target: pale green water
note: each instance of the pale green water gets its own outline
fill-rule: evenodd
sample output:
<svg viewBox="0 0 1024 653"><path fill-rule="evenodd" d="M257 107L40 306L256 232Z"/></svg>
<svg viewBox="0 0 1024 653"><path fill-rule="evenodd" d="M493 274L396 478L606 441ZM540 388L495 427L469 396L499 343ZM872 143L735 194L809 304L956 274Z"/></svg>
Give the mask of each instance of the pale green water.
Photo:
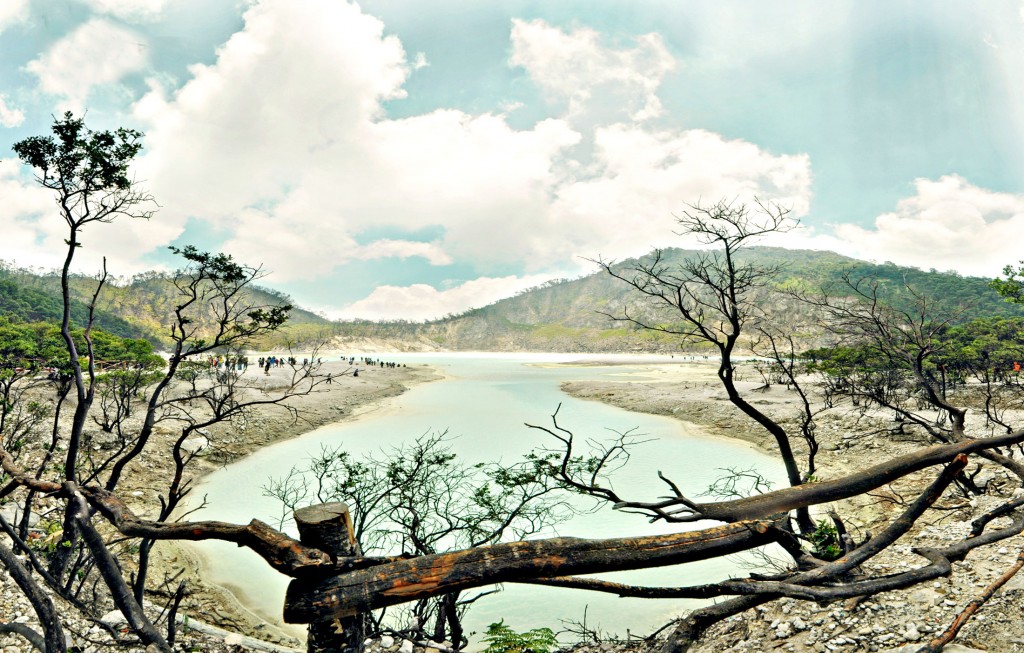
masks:
<svg viewBox="0 0 1024 653"><path fill-rule="evenodd" d="M425 364L443 370L450 380L421 385L390 401L387 410L344 424L333 425L266 448L207 477L193 496L206 496L210 505L194 518L245 522L254 516L271 519L280 512L274 501L261 495L269 476L279 476L325 446L343 445L354 453L369 452L413 439L429 431L449 431L455 449L469 461L503 459L512 461L545 441L543 433L524 427L524 422L547 425L560 402L559 422L579 438L603 438L613 431L631 430L657 441L637 447L629 464L614 476L615 488L634 499L651 500L665 494L665 486L655 475L660 469L691 496L701 493L727 467L757 468L763 475L780 482L785 478L780 464L743 444L694 436L674 419L629 412L599 403L574 399L558 390L562 381L607 378L637 371L627 366L545 367L529 364L573 360L569 355L478 355L394 354L386 357L410 365ZM588 624L607 632L645 634L661 625L695 602L628 599L579 591L510 584L500 593L481 600L468 612L467 631L483 630L487 624L502 619L517 631L545 625L559 631L561 619L582 620L585 609ZM255 611L273 621L279 620L287 581L248 550L222 543L202 543L199 547L219 563L210 572L210 579L231 588ZM622 537L684 530L687 526L648 523L644 518L604 509L596 513L580 516L558 527L559 534L586 537ZM709 582L742 573L739 560L726 559L658 569L603 575L610 579L650 585L677 585ZM387 370L370 369L369 374L387 374ZM668 363L668 357L648 358Z"/></svg>

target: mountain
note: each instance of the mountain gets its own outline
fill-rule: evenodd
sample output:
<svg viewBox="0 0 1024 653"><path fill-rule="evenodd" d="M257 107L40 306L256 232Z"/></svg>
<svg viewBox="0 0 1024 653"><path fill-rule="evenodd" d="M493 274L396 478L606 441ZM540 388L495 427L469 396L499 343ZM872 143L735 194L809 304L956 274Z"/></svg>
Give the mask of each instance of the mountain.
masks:
<svg viewBox="0 0 1024 653"><path fill-rule="evenodd" d="M645 299L624 283L601 271L577 279L552 281L481 308L427 323L354 321L334 323L304 309L292 309L286 328L256 344L261 349L279 348L290 342L302 346L324 337L333 337L332 347L346 351L419 350L607 352L679 351L679 338L639 328L610 318L627 312L661 324L671 324L678 316L656 313ZM1023 316L1024 308L1006 302L988 286L988 279L857 260L830 252L756 247L740 251L740 259L758 264L783 266L775 286L797 290L814 290L828 286L837 294L850 294L843 277L874 280L881 296L898 306L909 307L913 301L908 285L950 311L959 321L988 316ZM167 320L177 298L172 276L154 272L108 283L97 306L97 326L118 335L146 338L159 347L167 343ZM60 321L59 276L0 266L0 316L16 321ZM808 308L796 301L764 296L779 317L796 328L809 320ZM95 280L86 276L72 278L75 321L82 325L87 314L86 303L95 288ZM249 294L255 303L277 305L292 302L288 296L268 288L252 287ZM699 253L692 250L663 249L662 261L671 267ZM627 269L637 263L635 259L614 264L616 269Z"/></svg>
<svg viewBox="0 0 1024 653"><path fill-rule="evenodd" d="M178 298L173 276L163 273L149 272L124 280L114 280L107 283L97 302L94 321L98 328L123 337L144 338L159 347L168 344L169 317ZM62 314L62 306L59 274L55 272L41 273L0 265L0 317L15 322L41 322L60 323ZM266 347L280 346L289 341L310 341L318 334L331 329L331 323L323 317L296 307L290 313L289 323L280 333L266 338ZM88 317L88 304L96 287L96 278L74 275L70 280L72 299L72 318L75 325L84 325ZM292 302L288 296L270 289L253 286L248 289L248 298L257 305L280 305Z"/></svg>
<svg viewBox="0 0 1024 653"><path fill-rule="evenodd" d="M381 323L363 322L340 323L335 329L342 342L358 338L386 341L394 348L422 349L431 346L455 350L602 352L678 351L679 338L638 328L628 323L614 320L607 315L621 316L623 311L665 324L676 316L654 312L647 301L623 282L601 271L578 279L554 281L463 314L421 324L398 322ZM784 266L775 281L780 288L812 290L829 287L835 294L848 295L851 291L843 282L844 277L876 280L879 295L896 305L909 308L913 298L906 285L948 307L952 316L960 306L969 307L956 315L959 321L986 316L1022 316L1024 308L1006 302L988 286L988 279L962 276L952 272L924 271L889 263L875 264L824 251L755 247L740 251L740 259L763 265ZM791 299L778 314L796 324L807 320L807 307ZM699 253L693 250L663 249L662 261L671 267ZM613 265L620 270L636 264L635 259Z"/></svg>

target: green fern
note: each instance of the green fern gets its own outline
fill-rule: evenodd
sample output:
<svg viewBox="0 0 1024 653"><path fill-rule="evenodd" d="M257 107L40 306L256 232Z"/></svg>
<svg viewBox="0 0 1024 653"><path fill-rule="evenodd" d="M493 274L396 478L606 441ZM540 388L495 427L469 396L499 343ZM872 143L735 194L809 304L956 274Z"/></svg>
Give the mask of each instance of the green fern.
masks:
<svg viewBox="0 0 1024 653"><path fill-rule="evenodd" d="M489 625L483 640L489 643L488 647L483 653L549 653L558 645L553 631L549 628L537 628L521 633L517 633L507 626L501 621Z"/></svg>

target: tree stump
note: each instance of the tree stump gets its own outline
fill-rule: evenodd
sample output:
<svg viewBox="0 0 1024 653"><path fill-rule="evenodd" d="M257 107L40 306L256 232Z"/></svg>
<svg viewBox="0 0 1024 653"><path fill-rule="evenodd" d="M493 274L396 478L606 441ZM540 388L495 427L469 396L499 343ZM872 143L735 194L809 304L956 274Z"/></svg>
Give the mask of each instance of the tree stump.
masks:
<svg viewBox="0 0 1024 653"><path fill-rule="evenodd" d="M356 556L361 554L354 536L351 518L346 503L334 502L305 507L294 511L294 518L303 544L319 549L328 554L335 563L341 558ZM365 628L364 613L341 617L331 616L308 625L307 653L362 653Z"/></svg>

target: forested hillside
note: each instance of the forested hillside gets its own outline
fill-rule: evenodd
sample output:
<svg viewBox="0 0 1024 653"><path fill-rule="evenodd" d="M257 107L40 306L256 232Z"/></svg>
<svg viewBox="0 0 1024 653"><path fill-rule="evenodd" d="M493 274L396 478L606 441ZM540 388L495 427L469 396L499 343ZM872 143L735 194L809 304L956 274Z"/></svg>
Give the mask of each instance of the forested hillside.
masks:
<svg viewBox="0 0 1024 653"><path fill-rule="evenodd" d="M174 307L180 299L172 274L149 272L124 280L109 281L100 295L95 312L95 323L98 328L118 336L147 339L158 347L167 343L167 330ZM0 269L0 316L14 323L40 322L59 323L62 315L59 273L41 273L5 266ZM329 321L303 309L292 308L288 325L280 332L267 337L266 346L273 347L292 341L305 342L332 328ZM87 276L76 276L71 279L73 324L86 324L88 313L88 305L98 280ZM267 288L256 287L248 291L252 302L261 305L280 305L292 302L288 296Z"/></svg>
<svg viewBox="0 0 1024 653"><path fill-rule="evenodd" d="M609 315L620 316L625 312L658 322L659 316L625 284L602 271L578 279L553 281L490 305L428 323L351 321L331 322L311 312L295 308L285 329L260 343L270 349L291 342L303 345L334 335L338 346L348 350L353 342L366 351L385 341L388 348L515 351L677 351L679 339L613 320ZM763 264L783 266L775 282L781 289L813 291L825 288L841 296L852 292L843 278L877 284L878 294L898 306L913 301L909 288L948 308L958 321L991 316L1022 316L1024 308L1006 302L988 286L989 279L856 260L830 252L760 247L742 251L742 255ZM121 336L148 339L158 347L166 341L166 324L176 300L176 289L169 274L152 272L109 283L97 306L97 324L102 329ZM0 315L16 322L60 321L59 276L4 267L0 269ZM97 281L85 276L73 278L75 322L84 324L87 303ZM792 300L768 297L780 314L797 328L808 322L807 308ZM291 303L290 296L259 286L250 291L255 303L273 305ZM670 248L662 252L664 264L674 266L697 252ZM614 269L626 269L637 261L622 261ZM675 318L665 315L666 325Z"/></svg>
<svg viewBox="0 0 1024 653"><path fill-rule="evenodd" d="M466 313L422 324L354 322L337 325L339 335L351 338L384 338L393 343L405 339L409 346L418 348L428 345L457 350L618 351L677 351L679 338L641 329L608 316L620 316L625 312L658 322L659 316L627 285L602 271L579 279L555 281ZM1024 316L1022 307L1006 302L988 286L989 279L961 276L952 272L924 271L888 263L875 264L842 256L831 252L757 247L741 251L741 255L762 264L784 266L776 281L779 288L811 291L825 289L836 295L848 295L853 292L844 279L863 280L863 285L877 284L877 294L898 306L908 306L913 299L910 289L949 309L957 322L982 316ZM778 316L800 326L810 320L807 307L793 300L786 301ZM698 252L678 249L663 250L662 261L671 267ZM636 261L624 261L612 267L625 270ZM678 316L664 315L665 325ZM780 306L778 297L764 299Z"/></svg>
<svg viewBox="0 0 1024 653"><path fill-rule="evenodd" d="M62 316L62 305L60 293L60 280L58 275L40 275L6 266L0 268L0 316L14 322L37 322L60 323ZM116 314L100 310L96 316L96 325L103 330L124 337L154 339L156 334L141 325L132 323ZM88 316L88 308L85 302L75 298L71 306L72 319L75 324L86 324Z"/></svg>

